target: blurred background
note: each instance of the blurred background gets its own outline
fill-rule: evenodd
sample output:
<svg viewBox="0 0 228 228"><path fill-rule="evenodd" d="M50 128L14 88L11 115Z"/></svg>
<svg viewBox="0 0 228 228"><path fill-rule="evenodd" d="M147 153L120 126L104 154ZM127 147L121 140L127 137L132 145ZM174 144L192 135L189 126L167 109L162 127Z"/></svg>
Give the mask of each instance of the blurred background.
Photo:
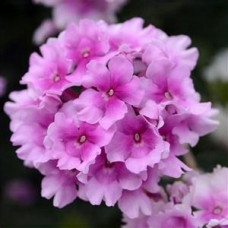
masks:
<svg viewBox="0 0 228 228"><path fill-rule="evenodd" d="M121 223L121 213L115 208L108 208L103 205L99 207L93 206L79 200L61 210L54 208L52 202L40 197L40 187L41 175L35 170L25 168L20 160L15 156L15 148L11 146L10 141L9 120L2 110L10 91L22 89L23 87L19 85L19 81L23 74L27 71L29 55L38 48L32 44L33 32L45 18L50 17L52 10L38 5L33 5L31 0L0 0L0 75L7 79L7 91L0 100L0 213L0 228L31 228L35 227L66 228L119 228ZM228 0L129 0L129 2L117 16L120 22L139 15L145 19L146 24L153 24L171 35L186 34L192 38L193 44L200 50L200 58L197 67L192 74L196 89L201 93L203 101L211 100L221 111L218 117L221 122L220 128L212 135L203 137L193 151L199 166L206 171L210 171L218 164L228 167L228 59Z"/></svg>

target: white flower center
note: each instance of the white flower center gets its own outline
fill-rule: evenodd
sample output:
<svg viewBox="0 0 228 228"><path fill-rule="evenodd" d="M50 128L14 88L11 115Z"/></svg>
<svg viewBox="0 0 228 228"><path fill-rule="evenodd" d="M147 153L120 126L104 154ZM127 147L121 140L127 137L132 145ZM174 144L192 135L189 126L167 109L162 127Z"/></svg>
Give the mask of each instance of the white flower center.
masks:
<svg viewBox="0 0 228 228"><path fill-rule="evenodd" d="M110 97L114 95L114 91L115 90L111 89L107 92L108 96L110 96Z"/></svg>
<svg viewBox="0 0 228 228"><path fill-rule="evenodd" d="M83 49L81 53L82 55L82 57L86 58L90 56L90 48L87 48Z"/></svg>
<svg viewBox="0 0 228 228"><path fill-rule="evenodd" d="M141 141L141 137L139 133L135 133L134 138L135 142L138 143Z"/></svg>
<svg viewBox="0 0 228 228"><path fill-rule="evenodd" d="M79 139L79 143L81 144L85 143L85 142L87 139L88 138L84 135L82 135Z"/></svg>
<svg viewBox="0 0 228 228"><path fill-rule="evenodd" d="M172 100L172 96L169 92L165 92L164 95L166 98L170 100L171 98Z"/></svg>
<svg viewBox="0 0 228 228"><path fill-rule="evenodd" d="M217 215L221 214L222 210L222 208L218 206L214 208L213 213Z"/></svg>
<svg viewBox="0 0 228 228"><path fill-rule="evenodd" d="M57 82L61 80L59 79L61 79L59 75L54 75L53 78L53 82Z"/></svg>

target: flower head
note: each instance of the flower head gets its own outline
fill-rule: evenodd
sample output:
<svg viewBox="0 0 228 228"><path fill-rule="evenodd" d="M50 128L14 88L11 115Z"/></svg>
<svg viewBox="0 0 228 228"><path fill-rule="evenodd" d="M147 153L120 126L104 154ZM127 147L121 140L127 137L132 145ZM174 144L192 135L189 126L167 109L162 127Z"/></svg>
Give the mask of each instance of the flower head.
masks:
<svg viewBox="0 0 228 228"><path fill-rule="evenodd" d="M29 70L20 81L28 87L24 91L14 92L10 95L11 102L6 103L5 110L11 119L10 129L13 133L11 139L13 145L18 146L17 153L18 157L24 161L27 166L37 168L44 176L42 183L42 196L48 199L53 197L55 206L62 207L72 202L78 197L98 206L103 201L109 206L119 205L120 209L132 219L141 216L150 216L153 211L159 211L160 203L166 204L170 197L175 208L175 213L167 209L159 217L163 218L173 226L179 221L187 228L192 227L191 216L188 210L181 211L178 206L181 201L186 189L179 186L170 190L173 197L167 196L159 186L159 181L164 175L178 178L186 171L190 170L178 157L188 152L185 145L195 146L200 137L214 130L218 124L212 118L215 113L210 103L200 103L199 95L195 91L191 78L191 71L195 65L198 53L195 48L187 48L190 44L190 39L184 36L178 37L170 37L160 30L151 25L144 29L142 19L136 18L120 24L109 25L102 21L98 22L86 20L81 21L78 25L72 24L57 38L48 40L40 49L41 54L31 54ZM64 2L51 0L45 2L52 6ZM132 206L132 200L137 202Z"/></svg>

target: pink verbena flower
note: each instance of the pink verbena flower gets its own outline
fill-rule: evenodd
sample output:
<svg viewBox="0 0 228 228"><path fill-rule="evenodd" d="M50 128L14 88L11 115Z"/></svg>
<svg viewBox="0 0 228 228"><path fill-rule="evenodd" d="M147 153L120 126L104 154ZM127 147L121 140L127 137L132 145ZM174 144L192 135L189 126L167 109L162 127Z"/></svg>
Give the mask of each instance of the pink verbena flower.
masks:
<svg viewBox="0 0 228 228"><path fill-rule="evenodd" d="M71 22L78 23L82 19L87 19L85 18L96 20L103 20L109 22L116 22L116 12L120 10L127 1L128 0L117 0L113 1L105 0L95 0L97 1L91 0L33 0L34 3L38 4L42 4L45 6L52 8L52 20L44 21L34 34L34 40L36 44L40 44L44 42L46 38L51 35L57 31L60 31L66 28ZM42 36L38 33L41 32Z"/></svg>
<svg viewBox="0 0 228 228"><path fill-rule="evenodd" d="M81 171L86 172L88 166L95 162L95 158L101 153L101 148L109 143L113 135L113 129L105 130L98 124L89 124L85 122L80 121L76 116L74 106L70 100L67 104L66 102L63 107L56 113L54 122L49 126L46 137L44 143L47 150L51 153L52 157L58 161L57 165L60 169L71 170L77 170Z"/></svg>
<svg viewBox="0 0 228 228"><path fill-rule="evenodd" d="M154 127L149 125L141 116L137 116L130 111L121 122L120 120L117 125L117 130L110 144L106 146L106 151L109 162L120 161L125 162L127 167L131 172L136 173L147 170L147 167L152 167L156 164L162 159L162 155L165 151L165 147L162 138L158 133Z"/></svg>
<svg viewBox="0 0 228 228"><path fill-rule="evenodd" d="M190 193L191 205L198 209L195 215L200 224L203 225L207 224L211 219L215 219L219 220L221 219L228 218L228 194L227 196L228 188L228 168L216 168L213 173L201 175L193 178L192 182L193 182Z"/></svg>
<svg viewBox="0 0 228 228"><path fill-rule="evenodd" d="M71 59L76 63L77 67L76 69L79 68L78 64L82 63L87 64L90 60L94 58L103 56L108 53L109 49L110 49L108 32L107 28L107 24L101 21L97 22L92 21L88 20L81 20L79 25L71 24L67 27L65 31L60 37L65 48L67 56Z"/></svg>
<svg viewBox="0 0 228 228"><path fill-rule="evenodd" d="M185 67L173 67L170 60L156 60L152 61L149 66L147 70L146 75L150 80L148 82L148 96L154 100L159 103L164 102L168 103L169 102L175 104L175 103L179 104L183 102L183 106L186 101L191 102L191 99L196 102L199 98L199 96L193 88L193 84L189 76L190 72L189 73L189 68ZM179 86L181 83L181 87Z"/></svg>
<svg viewBox="0 0 228 228"><path fill-rule="evenodd" d="M30 86L34 88L37 92L42 94L46 93L61 94L65 89L71 85L71 83L68 78L71 73L72 67L73 67L71 59L67 59L63 52L61 47L56 39L50 39L47 43L41 46L40 50L42 55L41 56L36 53L33 53L30 58L30 67L28 73L26 73L22 79L22 84L31 84Z"/></svg>
<svg viewBox="0 0 228 228"><path fill-rule="evenodd" d="M111 126L118 120L122 119L127 112L127 104L135 106L140 104L143 96L140 85L140 79L133 75L133 69L132 65L130 61L123 57L113 57L108 63L107 67L102 64L92 61L87 65L88 71L91 73L84 79L82 84L87 88L93 87L98 91L92 90L88 90L90 94L89 98L84 105L85 107L89 104L91 108L91 112L93 110L92 106L95 106L95 110L99 106L103 114L99 122L102 127L107 128ZM134 91L138 91L138 94L134 93ZM94 97L90 97L92 92ZM92 101L91 105L88 103ZM99 77L99 80L96 78ZM83 93L86 94L86 91Z"/></svg>
<svg viewBox="0 0 228 228"><path fill-rule="evenodd" d="M55 206L62 207L72 202L78 197L93 204L98 205L103 201L109 206L119 205L120 209L129 217L134 218L145 215L150 217L159 202L166 204L172 199L172 204L181 204L182 190L173 191L173 197L167 195L159 186L160 179L164 176L179 178L185 171L191 170L181 161L180 156L187 153L186 145L195 146L200 137L214 130L218 124L212 118L215 113L210 103L200 103L200 98L194 88L191 78L191 72L196 63L198 53L195 48L188 48L190 41L187 37L170 37L160 30L151 25L143 29L143 19L135 18L124 23L109 25L102 21L98 22L86 20L81 21L79 25L71 24L57 39L51 39L40 48L41 55L34 52L31 56L29 69L20 82L28 87L24 91L14 92L10 95L11 102L6 102L5 109L11 120L10 128L13 133L11 139L13 145L18 146L17 153L18 157L24 161L25 165L36 168L45 176L42 182L42 196L49 199L53 197ZM58 4L49 0L47 4ZM132 206L133 199L136 203Z"/></svg>
<svg viewBox="0 0 228 228"><path fill-rule="evenodd" d="M139 190L132 193L128 193L125 191L122 198L119 202L119 206L124 213L124 221L126 224L123 228L133 228L137 227L136 224L140 227L152 228L175 227L179 227L188 228L186 227L199 228L205 227L212 228L226 228L228 224L227 201L228 203L227 187L228 175L227 168L218 168L213 173L207 174L191 173L183 176L181 180L174 182L171 186L170 184L165 186L163 192L160 188L160 195L150 192L143 192ZM134 204L130 203L134 200ZM136 210L140 210L137 214Z"/></svg>

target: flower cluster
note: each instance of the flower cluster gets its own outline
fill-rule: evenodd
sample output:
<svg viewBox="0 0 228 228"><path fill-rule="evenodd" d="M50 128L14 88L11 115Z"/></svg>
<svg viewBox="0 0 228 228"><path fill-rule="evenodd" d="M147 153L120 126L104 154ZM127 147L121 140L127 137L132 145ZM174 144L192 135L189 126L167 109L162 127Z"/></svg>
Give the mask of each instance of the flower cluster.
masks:
<svg viewBox="0 0 228 228"><path fill-rule="evenodd" d="M129 217L125 216L124 220L126 224L122 228L162 228L166 227L173 228L177 227L180 228L200 228L204 227L211 228L227 228L228 226L228 168L217 167L213 173L201 174L194 173L190 175L188 174L184 175L183 181L177 181L173 184L166 187L166 192L162 189L160 190L160 194L150 195L151 201L151 207L154 209L150 216L141 215L135 219L130 219Z"/></svg>
<svg viewBox="0 0 228 228"><path fill-rule="evenodd" d="M116 21L116 14L123 6L128 0L33 0L34 3L38 4L42 4L48 7L52 7L52 13L53 19L49 19L45 20L35 32L34 35L34 41L36 44L40 44L44 42L48 37L52 35L56 32L60 30L61 31L67 27L67 25L73 22L78 23L80 19L86 19L86 18L95 20L99 20L101 19L110 23Z"/></svg>
<svg viewBox="0 0 228 228"><path fill-rule="evenodd" d="M19 92L13 92L10 96L12 102L6 103L5 110L11 119L10 127L13 133L11 140L14 146L19 146L17 153L18 157L24 161L26 166L33 167L39 170L44 176L42 183L42 196L48 199L54 197L54 205L60 208L72 202L77 197L87 201L94 205L99 205L103 200L107 206L114 206L117 202L121 210L131 218L137 217L141 214L150 215L152 211L150 195L158 196L159 188L158 184L160 176L180 177L184 171L190 169L178 158L188 152L186 145L195 146L200 137L214 130L218 123L211 118L215 113L210 103L200 103L200 98L194 89L190 74L196 63L198 56L197 48L188 48L192 41L186 36L168 36L163 32L151 25L143 29L143 21L137 17L121 24L107 25L104 21L97 22L86 20L81 21L79 26L72 24L57 38L49 39L47 43L41 46L40 53L32 53L30 60L30 66L28 72L23 76L21 83L27 85L27 89Z"/></svg>

